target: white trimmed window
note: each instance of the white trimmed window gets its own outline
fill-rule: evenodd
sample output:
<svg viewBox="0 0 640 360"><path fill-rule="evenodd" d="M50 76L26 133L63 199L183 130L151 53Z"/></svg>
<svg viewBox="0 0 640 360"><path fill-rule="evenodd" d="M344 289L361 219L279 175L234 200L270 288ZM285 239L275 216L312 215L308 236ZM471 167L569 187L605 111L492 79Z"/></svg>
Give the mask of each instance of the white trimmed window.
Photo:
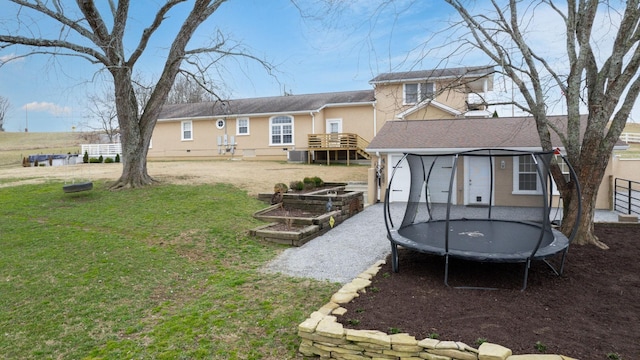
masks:
<svg viewBox="0 0 640 360"><path fill-rule="evenodd" d="M193 138L192 121L182 121L181 124L181 139L182 141L189 140L193 140Z"/></svg>
<svg viewBox="0 0 640 360"><path fill-rule="evenodd" d="M404 84L403 95L404 104L415 104L429 98L433 98L435 91L435 84L430 82L424 83L410 83Z"/></svg>
<svg viewBox="0 0 640 360"><path fill-rule="evenodd" d="M250 134L249 129L249 118L238 118L236 122L236 134L239 135L248 135Z"/></svg>
<svg viewBox="0 0 640 360"><path fill-rule="evenodd" d="M514 157L514 176L513 180L514 186L514 194L530 194L535 195L542 194L542 187L538 176L536 164L534 157L530 155L523 155Z"/></svg>
<svg viewBox="0 0 640 360"><path fill-rule="evenodd" d="M270 145L293 145L293 140L294 130L293 126L294 124L292 116L278 116L270 118Z"/></svg>

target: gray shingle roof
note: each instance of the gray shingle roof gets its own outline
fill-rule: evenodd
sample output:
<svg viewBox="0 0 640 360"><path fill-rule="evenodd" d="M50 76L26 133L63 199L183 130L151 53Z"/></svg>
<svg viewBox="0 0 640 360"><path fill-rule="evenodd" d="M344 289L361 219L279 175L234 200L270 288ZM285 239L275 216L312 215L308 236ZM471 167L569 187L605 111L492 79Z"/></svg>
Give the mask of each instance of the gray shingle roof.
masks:
<svg viewBox="0 0 640 360"><path fill-rule="evenodd" d="M469 77L474 78L478 78L489 75L494 73L494 66L479 66L477 67L469 67L449 68L426 70L399 72L383 73L370 80L370 84L383 83L387 83L411 81L431 80Z"/></svg>
<svg viewBox="0 0 640 360"><path fill-rule="evenodd" d="M212 102L185 104L170 104L164 105L159 117L160 120L237 115L248 115L282 113L289 113L314 111L331 104L346 104L369 103L375 100L373 90L360 90L356 91L337 92L314 94L239 99L222 102Z"/></svg>
<svg viewBox="0 0 640 360"><path fill-rule="evenodd" d="M367 151L419 151L456 149L497 148L541 148L533 117L516 117L512 118L453 119L441 120L423 120L387 121L369 145ZM560 129L565 129L566 117L562 116L548 116L549 120L555 122ZM552 142L554 147L562 147L560 140L557 136L552 135ZM586 116L582 116L582 123L586 125Z"/></svg>

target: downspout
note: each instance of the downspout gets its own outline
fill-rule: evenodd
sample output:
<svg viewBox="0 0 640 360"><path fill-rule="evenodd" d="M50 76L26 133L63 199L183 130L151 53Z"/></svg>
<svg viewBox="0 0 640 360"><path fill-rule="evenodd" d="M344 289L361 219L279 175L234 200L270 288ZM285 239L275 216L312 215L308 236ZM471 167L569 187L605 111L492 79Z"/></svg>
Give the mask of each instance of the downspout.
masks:
<svg viewBox="0 0 640 360"><path fill-rule="evenodd" d="M312 118L312 134L315 134L315 116L313 111L310 111L310 115Z"/></svg>
<svg viewBox="0 0 640 360"><path fill-rule="evenodd" d="M377 110L376 105L377 101L375 101L372 103L373 109L373 136L375 137L377 134Z"/></svg>

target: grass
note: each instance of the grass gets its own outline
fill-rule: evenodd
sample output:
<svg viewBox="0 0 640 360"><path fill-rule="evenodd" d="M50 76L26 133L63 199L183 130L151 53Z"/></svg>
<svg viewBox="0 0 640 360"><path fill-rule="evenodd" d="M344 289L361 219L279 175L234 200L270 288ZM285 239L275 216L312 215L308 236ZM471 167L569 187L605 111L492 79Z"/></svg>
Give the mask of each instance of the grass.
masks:
<svg viewBox="0 0 640 360"><path fill-rule="evenodd" d="M0 167L21 164L22 158L30 155L41 154L53 154L80 153L80 143L86 143L82 138L80 133L63 132L41 133L0 132Z"/></svg>
<svg viewBox="0 0 640 360"><path fill-rule="evenodd" d="M260 268L281 250L279 246L260 242L247 236L247 230L258 223L250 214L265 205L230 185L207 185L193 186L163 185L127 191L109 192L104 184L96 183L93 191L74 194L63 194L60 183L0 188L3 205L0 211L0 313L0 357L28 359L55 358L84 359L135 358L174 359L283 359L296 357L299 341L296 335L297 325L324 303L339 285L262 273Z"/></svg>

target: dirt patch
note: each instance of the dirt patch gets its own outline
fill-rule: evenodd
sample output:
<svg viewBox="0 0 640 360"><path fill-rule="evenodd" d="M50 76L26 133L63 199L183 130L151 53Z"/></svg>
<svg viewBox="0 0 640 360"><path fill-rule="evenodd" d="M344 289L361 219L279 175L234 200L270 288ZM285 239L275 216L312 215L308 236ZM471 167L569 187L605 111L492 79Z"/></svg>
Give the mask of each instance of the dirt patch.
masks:
<svg viewBox="0 0 640 360"><path fill-rule="evenodd" d="M318 164L292 164L270 161L218 160L208 161L175 161L159 162L149 161L148 166L148 171L151 176L163 182L181 184L229 183L247 191L249 195L255 196L260 193L273 193L273 186L277 183L284 183L309 177L320 176L324 182L340 183L354 181L367 181L367 166L357 165L346 166L342 165L335 165L329 166ZM39 167L30 167L26 168L19 166L2 168L0 175L0 187L39 183L50 181L70 182L103 180L114 181L118 179L122 172L122 164L79 164L71 166Z"/></svg>
<svg viewBox="0 0 640 360"><path fill-rule="evenodd" d="M437 335L442 340L461 341L477 347L477 340L482 339L508 347L516 354L545 352L565 355L580 359L608 359L607 354L618 354L620 359L640 359L640 260L640 242L637 236L640 226L631 226L596 224L596 235L612 248L606 251L590 246L572 246L569 251L563 277L555 276L543 262L534 263L529 274L529 285L524 292L519 290L522 280L523 266L518 264L484 264L456 261L450 265L450 284L494 286L504 290L465 290L449 288L443 284L443 258L404 250L400 251L399 273L392 273L390 258L374 278L367 292L344 306L349 311L338 320L348 328L407 332L419 339Z"/></svg>

